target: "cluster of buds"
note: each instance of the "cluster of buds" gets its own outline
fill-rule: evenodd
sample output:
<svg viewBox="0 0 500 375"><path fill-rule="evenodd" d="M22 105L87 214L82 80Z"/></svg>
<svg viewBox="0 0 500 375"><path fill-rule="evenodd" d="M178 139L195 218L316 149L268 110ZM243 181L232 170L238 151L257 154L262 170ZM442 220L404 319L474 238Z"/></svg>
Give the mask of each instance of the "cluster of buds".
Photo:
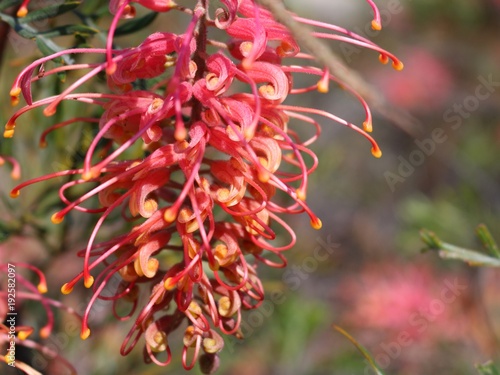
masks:
<svg viewBox="0 0 500 375"><path fill-rule="evenodd" d="M62 101L75 101L102 108L101 117L75 117L55 124L43 132L39 145L46 147L48 133L80 121L94 124L98 129L79 168L60 171L21 183L10 192L12 197L18 197L21 189L33 183L65 176L67 180L58 191L65 208L52 215L52 222L59 223L73 210L100 215L86 247L77 254L84 259L81 273L62 287L62 293L70 293L79 281L94 292L83 318L81 336L85 340L90 334L88 319L92 305L98 299L131 302L131 313L119 319L136 318L122 345L121 354L129 354L141 337L145 338L144 356L146 361L166 366L171 360L169 333L184 325L182 364L187 369L192 368L198 359L204 373L211 373L218 365L218 353L223 347L222 334L241 337L240 324L243 310L258 308L265 297L257 271L260 262L273 267L286 267L286 260L282 253L296 243L295 233L281 217L285 214L308 214L313 228L321 229L321 221L306 204L308 175L317 168L317 156L308 148L320 135L318 116L351 128L368 138L374 156L380 157L381 151L369 133L372 127L371 113L364 100L325 68L310 65L316 58L301 51L290 30L275 20L272 13L251 0L197 0L192 8L182 7L169 0L111 0L109 8L113 16L105 48L73 48L39 59L24 69L16 79L10 93L14 106L22 93L27 105L15 113L6 124L4 137L13 137L18 116L40 106L47 117L53 115ZM191 18L183 35L160 30L150 35L135 48L114 49L114 33L120 20L135 17L134 2L155 12L180 11ZM367 115L362 127L319 109L284 104L286 97L314 91L327 92L330 80L340 84L360 101ZM403 66L396 57L362 37L340 27L305 19L289 13L298 22L321 30L311 33L315 37L351 43L378 51L382 62L392 61L397 70ZM74 70L85 71L58 95L33 101L31 91L32 82L61 72L68 73ZM105 221L113 218L118 210L126 223L134 223L132 230L100 243L95 240ZM103 62L66 65L45 69L47 62L68 54L103 55ZM78 92L79 88L99 74L106 74L108 92ZM293 79L298 73L316 77L314 84L304 87L295 86ZM103 294L112 277L120 277L120 286L113 296ZM276 232L283 229L290 235L287 243L279 246L274 243ZM86 192L73 201L68 196L68 190L78 186ZM367 0L374 10L373 28L380 29L380 17L374 2ZM303 140L296 128L300 126L310 128L310 136ZM142 146L140 157L131 158L128 150ZM27 15L27 0L17 16ZM294 65L285 62L293 58Z"/></svg>

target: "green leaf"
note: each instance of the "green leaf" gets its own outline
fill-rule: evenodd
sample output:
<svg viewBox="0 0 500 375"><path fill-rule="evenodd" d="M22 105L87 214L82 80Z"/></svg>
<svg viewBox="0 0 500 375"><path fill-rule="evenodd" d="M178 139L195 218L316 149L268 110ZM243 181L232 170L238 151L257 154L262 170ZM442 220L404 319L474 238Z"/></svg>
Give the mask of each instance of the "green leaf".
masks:
<svg viewBox="0 0 500 375"><path fill-rule="evenodd" d="M345 330L338 326L334 324L332 327L352 342L353 344L360 352L366 359L370 365L377 375L384 375L382 371L379 369L374 360L366 349L360 344L348 333Z"/></svg>
<svg viewBox="0 0 500 375"><path fill-rule="evenodd" d="M81 36L85 38L93 35L99 32L99 30L88 26L82 25L66 25L58 27L43 32L39 34L42 35L46 38L52 38L60 36L69 35Z"/></svg>
<svg viewBox="0 0 500 375"><path fill-rule="evenodd" d="M477 229L477 233L483 244L494 256L494 257L481 253L477 251L463 248L443 242L431 231L424 229L420 230L420 235L423 242L427 245L429 250L437 250L441 258L446 259L456 259L461 260L467 263L471 266L479 266L500 267L500 253L496 244L488 230L484 225L480 225Z"/></svg>
<svg viewBox="0 0 500 375"><path fill-rule="evenodd" d="M500 373L498 369L494 366L493 362L489 361L485 363L480 365L476 365L477 370L478 370L481 375L500 375Z"/></svg>
<svg viewBox="0 0 500 375"><path fill-rule="evenodd" d="M122 25L115 30L115 36L119 36L129 34L146 27L155 19L158 14L157 12L151 12L142 17L132 20Z"/></svg>
<svg viewBox="0 0 500 375"><path fill-rule="evenodd" d="M0 3L0 11L4 11L6 9L16 5L20 5L22 1L18 0L1 0Z"/></svg>
<svg viewBox="0 0 500 375"><path fill-rule="evenodd" d="M9 230L7 226L5 226L1 221L0 224L0 243L3 242L4 242L9 238L10 234L11 231Z"/></svg>
<svg viewBox="0 0 500 375"><path fill-rule="evenodd" d="M422 229L420 232L420 236L423 242L427 245L429 249L436 250L437 250L441 249L443 245L441 241L435 234L435 233L430 231L426 229Z"/></svg>
<svg viewBox="0 0 500 375"><path fill-rule="evenodd" d="M39 49L43 54L47 56L63 50L63 48L59 46L51 40L44 37L40 35L36 39L36 43ZM68 55L64 55L60 57L53 60L54 62L62 64L73 64L73 59Z"/></svg>
<svg viewBox="0 0 500 375"><path fill-rule="evenodd" d="M52 18L65 13L72 10L76 8L81 4L81 0L67 0L61 4L55 4L49 5L39 9L34 10L30 10L26 16L22 18L17 19L20 24L24 24L47 19Z"/></svg>
<svg viewBox="0 0 500 375"><path fill-rule="evenodd" d="M439 254L442 258L449 259L458 259L463 261L467 263L471 266L481 266L500 267L500 259L494 258L484 254L471 250L458 247L450 244L444 243L442 248L443 249L439 250Z"/></svg>
<svg viewBox="0 0 500 375"><path fill-rule="evenodd" d="M497 258L500 258L500 252L498 247L496 243L488 229L485 224L480 224L476 229L476 233L482 244L483 244L484 248L490 252L490 254Z"/></svg>

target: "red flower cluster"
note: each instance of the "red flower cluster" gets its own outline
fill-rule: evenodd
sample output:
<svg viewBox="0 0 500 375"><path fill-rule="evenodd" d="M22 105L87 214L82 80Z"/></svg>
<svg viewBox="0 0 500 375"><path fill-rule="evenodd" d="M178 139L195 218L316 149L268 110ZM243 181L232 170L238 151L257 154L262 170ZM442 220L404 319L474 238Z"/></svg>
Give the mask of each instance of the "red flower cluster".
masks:
<svg viewBox="0 0 500 375"><path fill-rule="evenodd" d="M308 147L319 136L320 126L312 116L319 115L353 129L364 135L372 143L372 152L377 158L382 154L376 143L365 131L371 131L371 114L364 100L354 92L366 110L364 130L332 114L316 109L282 104L287 97L316 90L327 92L329 81L340 82L328 70L307 65L314 57L302 52L288 29L252 0L220 0L221 5L211 18L207 0L201 0L191 9L178 6L172 1L146 0L111 0L110 9L114 15L105 49L83 48L69 49L35 61L18 76L11 91L12 104L17 104L20 93L28 103L7 122L4 137L13 137L16 119L28 110L45 105L44 115L53 115L61 101L74 100L103 108L100 118L76 117L54 125L43 133L40 145L47 146L46 135L53 130L81 121L95 123L99 130L89 146L81 168L61 171L22 183L12 190L11 195L17 198L21 189L33 183L67 175L69 179L58 192L66 207L52 216L52 221L59 224L72 209L100 215L86 248L78 254L85 259L82 272L62 287L62 293L70 293L79 280L93 290L93 297L84 316L81 337L89 337L88 316L93 303L97 298L130 301L133 307L129 317L139 308L135 322L120 350L125 355L131 351L141 336L145 337L145 359L164 366L171 361L168 335L186 321L182 359L185 369L191 369L198 357L204 372L208 373L218 366L217 354L224 345L218 332L238 336L242 310L257 308L265 297L257 272L258 262L274 267L287 266L282 252L294 246L297 237L280 215L307 213L314 228L319 229L322 223L311 211L306 202L308 176L317 167L317 157ZM157 12L178 11L188 14L192 19L183 35L156 31L135 48L113 50L113 34L120 18L135 17L133 2ZM31 98L31 82L50 75L79 69L90 69L58 95L36 101ZM313 36L353 43L380 51L382 62L392 61L397 70L403 66L395 57L367 40L339 27L311 21L289 14L299 22L324 29ZM104 221L118 209L126 220L136 222L132 230L102 243L94 241ZM101 54L107 57L105 63L62 65L33 77L34 71L47 62L66 54ZM100 73L107 74L108 93L76 93L77 89ZM299 73L317 76L317 83L309 87L295 87L292 77ZM313 135L305 140L288 126L295 121L311 127ZM113 297L105 297L102 292L113 276L121 277L120 286ZM289 234L288 245L275 246L276 226L284 228ZM72 201L67 198L67 190L76 186L88 186L85 194ZM131 160L126 151L138 143L142 144L143 156ZM214 28L227 34L227 40L210 40ZM381 28L378 12L372 1L368 1L375 11L374 28ZM86 202L97 196L99 207L88 208ZM290 57L304 65L288 65L283 62ZM148 300L142 301L143 290L148 290Z"/></svg>

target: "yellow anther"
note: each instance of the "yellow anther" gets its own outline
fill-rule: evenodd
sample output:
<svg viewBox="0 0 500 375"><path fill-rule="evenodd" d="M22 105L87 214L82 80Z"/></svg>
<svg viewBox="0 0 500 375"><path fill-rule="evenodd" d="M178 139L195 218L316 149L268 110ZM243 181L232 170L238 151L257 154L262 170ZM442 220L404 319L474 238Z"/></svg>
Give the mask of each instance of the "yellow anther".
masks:
<svg viewBox="0 0 500 375"><path fill-rule="evenodd" d="M56 213L52 215L51 218L52 223L56 224L60 224L64 219L64 216L59 216L58 214L60 213Z"/></svg>
<svg viewBox="0 0 500 375"><path fill-rule="evenodd" d="M42 282L38 284L37 288L39 293L43 294L47 293L48 289L46 283L44 282Z"/></svg>
<svg viewBox="0 0 500 375"><path fill-rule="evenodd" d="M65 283L61 288L61 293L65 294L65 295L69 294L73 291L73 287L71 286L67 283Z"/></svg>
<svg viewBox="0 0 500 375"><path fill-rule="evenodd" d="M14 129L8 129L10 130L5 129L3 134L4 138L12 138L14 134Z"/></svg>
<svg viewBox="0 0 500 375"><path fill-rule="evenodd" d="M26 16L28 14L28 10L25 6L21 6L23 7L20 7L16 14L18 18L22 18Z"/></svg>
<svg viewBox="0 0 500 375"><path fill-rule="evenodd" d="M89 277L88 275L88 277L84 279L84 286L87 288L93 287L92 286L94 282L94 277L90 275Z"/></svg>
<svg viewBox="0 0 500 375"><path fill-rule="evenodd" d="M89 328L87 328L81 332L80 336L82 340L86 340L90 335L91 332Z"/></svg>
<svg viewBox="0 0 500 375"><path fill-rule="evenodd" d="M375 30L380 31L382 28L382 26L379 21L375 20L372 20L371 25L373 30Z"/></svg>
<svg viewBox="0 0 500 375"><path fill-rule="evenodd" d="M164 283L164 287L168 292L176 287L176 284L171 277L170 277L166 279Z"/></svg>
<svg viewBox="0 0 500 375"><path fill-rule="evenodd" d="M383 64L385 65L386 64L389 62L389 58L388 56L384 54L380 54L379 57L379 61Z"/></svg>
<svg viewBox="0 0 500 375"><path fill-rule="evenodd" d="M364 131L368 132L372 132L373 130L372 122L370 121L366 121L362 123Z"/></svg>
<svg viewBox="0 0 500 375"><path fill-rule="evenodd" d="M397 60L395 61L393 61L392 66L395 70L399 71L403 70L404 66L404 65L401 61Z"/></svg>
<svg viewBox="0 0 500 375"><path fill-rule="evenodd" d="M382 151L377 147L373 147L371 150L373 156L377 158L380 158L382 155Z"/></svg>
<svg viewBox="0 0 500 375"><path fill-rule="evenodd" d="M322 227L322 223L320 219L318 218L313 218L310 223L313 228L317 230L321 229Z"/></svg>
<svg viewBox="0 0 500 375"><path fill-rule="evenodd" d="M29 328L31 329L21 330L19 331L17 337L22 341L29 337L33 331L33 329Z"/></svg>

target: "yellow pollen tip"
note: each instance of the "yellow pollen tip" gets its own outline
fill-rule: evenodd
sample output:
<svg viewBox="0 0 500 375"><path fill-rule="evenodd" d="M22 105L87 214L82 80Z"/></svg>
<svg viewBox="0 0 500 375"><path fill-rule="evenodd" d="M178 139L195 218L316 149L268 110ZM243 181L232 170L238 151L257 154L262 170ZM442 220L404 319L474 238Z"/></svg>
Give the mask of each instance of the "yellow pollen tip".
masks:
<svg viewBox="0 0 500 375"><path fill-rule="evenodd" d="M382 155L382 151L377 147L373 147L371 150L373 156L377 158L380 158Z"/></svg>
<svg viewBox="0 0 500 375"><path fill-rule="evenodd" d="M46 148L48 144L46 140L41 140L39 143L39 148Z"/></svg>
<svg viewBox="0 0 500 375"><path fill-rule="evenodd" d="M28 10L27 8L23 6L24 7L20 7L16 14L18 18L22 18L26 16L28 14Z"/></svg>
<svg viewBox="0 0 500 375"><path fill-rule="evenodd" d="M382 25L376 20L372 20L371 25L372 29L378 31L380 31L382 29Z"/></svg>
<svg viewBox="0 0 500 375"><path fill-rule="evenodd" d="M59 216L58 213L56 213L52 215L51 218L52 223L56 224L60 224L64 219L64 216Z"/></svg>
<svg viewBox="0 0 500 375"><path fill-rule="evenodd" d="M70 287L68 283L65 283L61 288L61 293L66 295L71 293L73 291L73 287L71 285Z"/></svg>
<svg viewBox="0 0 500 375"><path fill-rule="evenodd" d="M42 282L38 284L37 288L39 293L43 294L47 293L48 289L46 283L44 282Z"/></svg>
<svg viewBox="0 0 500 375"><path fill-rule="evenodd" d="M254 129L247 128L244 132L244 138L248 141L254 138L255 133Z"/></svg>
<svg viewBox="0 0 500 375"><path fill-rule="evenodd" d="M209 268L213 271L217 271L221 268L220 267L219 263L215 262L216 263L212 264L209 262Z"/></svg>
<svg viewBox="0 0 500 375"><path fill-rule="evenodd" d="M399 71L403 70L404 66L404 65L401 61L397 60L395 61L393 61L392 66L395 70Z"/></svg>
<svg viewBox="0 0 500 375"><path fill-rule="evenodd" d="M106 66L106 72L109 76L110 75L114 74L117 68L117 64L115 62L111 62L111 64L108 64L107 68Z"/></svg>
<svg viewBox="0 0 500 375"><path fill-rule="evenodd" d="M17 106L15 105L19 104L20 101L18 96L11 96L11 106Z"/></svg>
<svg viewBox="0 0 500 375"><path fill-rule="evenodd" d="M177 212L170 208L167 208L164 213L163 218L164 216L164 221L168 222L166 223L171 223L175 221L177 217Z"/></svg>
<svg viewBox="0 0 500 375"><path fill-rule="evenodd" d="M242 61L242 66L244 70L248 70L252 68L253 62L253 61L247 58L244 58Z"/></svg>
<svg viewBox="0 0 500 375"><path fill-rule="evenodd" d="M270 173L267 171L263 170L259 170L258 174L258 178L260 182L265 183L267 183L269 181L270 177Z"/></svg>
<svg viewBox="0 0 500 375"><path fill-rule="evenodd" d="M12 88L9 94L10 94L11 97L19 97L20 93L21 95L21 91L22 91L20 87L16 86L17 87Z"/></svg>
<svg viewBox="0 0 500 375"><path fill-rule="evenodd" d="M91 171L89 170L90 171L86 171L82 173L81 178L86 181L88 181L92 179L93 177L93 175Z"/></svg>
<svg viewBox="0 0 500 375"><path fill-rule="evenodd" d="M298 188L299 189L296 189L297 200L298 199L302 201L305 201L306 199L306 192L302 189Z"/></svg>
<svg viewBox="0 0 500 375"><path fill-rule="evenodd" d="M379 61L383 64L385 65L386 64L389 62L389 58L388 56L384 54L380 54L379 57Z"/></svg>
<svg viewBox="0 0 500 375"><path fill-rule="evenodd" d="M187 132L185 128L183 127L181 128L177 128L174 133L174 137L177 141L181 142L185 140L187 135Z"/></svg>
<svg viewBox="0 0 500 375"><path fill-rule="evenodd" d="M14 180L19 180L21 176L19 172L18 174L18 171L13 170L11 173L11 178Z"/></svg>
<svg viewBox="0 0 500 375"><path fill-rule="evenodd" d="M23 330L19 331L17 337L22 341L23 341L29 337L33 331L33 329L26 329L28 330Z"/></svg>
<svg viewBox="0 0 500 375"><path fill-rule="evenodd" d="M5 129L3 134L4 138L12 138L14 134L14 129L7 129L9 130Z"/></svg>
<svg viewBox="0 0 500 375"><path fill-rule="evenodd" d="M323 93L328 93L329 89L329 85L322 80L318 82L317 87L318 92Z"/></svg>
<svg viewBox="0 0 500 375"><path fill-rule="evenodd" d="M91 332L89 328L87 328L81 332L80 336L82 340L86 340L90 335Z"/></svg>
<svg viewBox="0 0 500 375"><path fill-rule="evenodd" d="M10 197L13 198L17 198L20 194L20 190L12 190L10 193Z"/></svg>
<svg viewBox="0 0 500 375"><path fill-rule="evenodd" d="M369 132L369 133L373 131L373 127L371 122L370 121L366 121L362 123L364 131Z"/></svg>
<svg viewBox="0 0 500 375"><path fill-rule="evenodd" d="M43 327L40 331L40 336L41 338L45 338L49 337L51 332L51 328L46 326L47 327Z"/></svg>
<svg viewBox="0 0 500 375"><path fill-rule="evenodd" d="M92 286L94 282L94 277L92 276L87 276L89 277L85 278L84 282L84 286L87 288L93 287Z"/></svg>
<svg viewBox="0 0 500 375"><path fill-rule="evenodd" d="M170 277L166 279L164 283L164 288L168 291L169 291L175 288L176 284L172 279L171 277Z"/></svg>
<svg viewBox="0 0 500 375"><path fill-rule="evenodd" d="M310 223L313 228L317 230L321 229L322 227L322 223L320 219L316 217L316 218L313 219L312 218Z"/></svg>
<svg viewBox="0 0 500 375"><path fill-rule="evenodd" d="M53 116L56 112L56 109L51 107L48 107L43 110L43 114L47 117Z"/></svg>

